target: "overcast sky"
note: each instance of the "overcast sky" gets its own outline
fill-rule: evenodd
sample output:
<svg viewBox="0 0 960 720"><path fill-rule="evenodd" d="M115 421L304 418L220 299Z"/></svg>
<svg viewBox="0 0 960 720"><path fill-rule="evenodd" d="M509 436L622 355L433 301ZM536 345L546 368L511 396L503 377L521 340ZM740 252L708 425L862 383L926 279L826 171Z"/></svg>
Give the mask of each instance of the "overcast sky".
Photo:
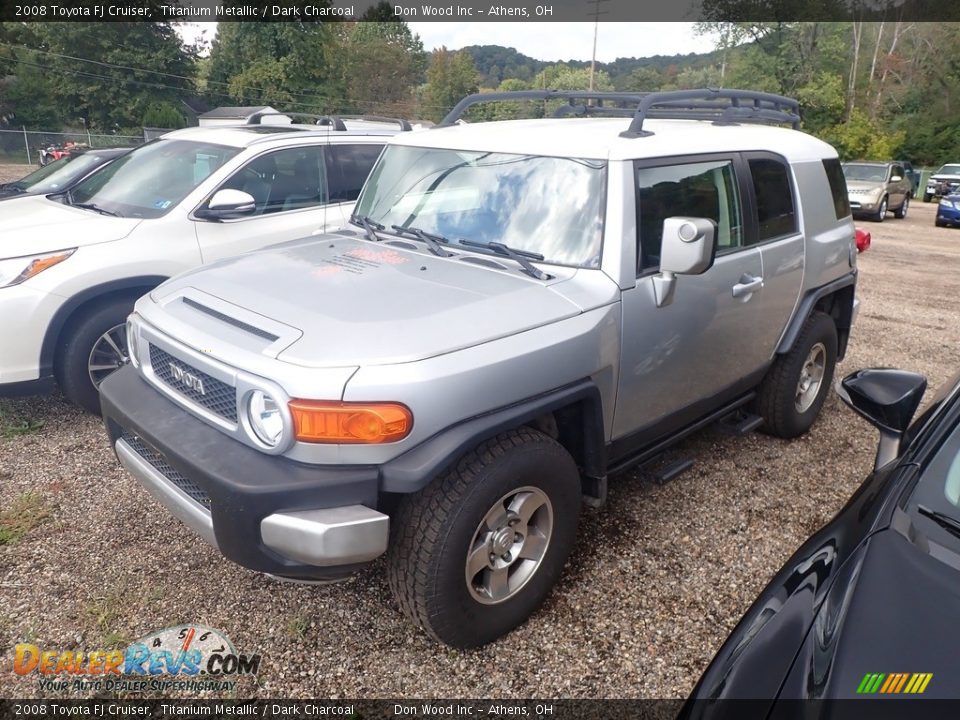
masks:
<svg viewBox="0 0 960 720"><path fill-rule="evenodd" d="M550 61L591 59L594 23L530 22L410 22L411 29L420 36L427 51L443 46L453 50L472 45L494 44L513 48L538 60ZM598 24L597 59L602 62L609 62L619 57L643 57L711 51L714 47L713 37L694 35L693 22L653 23L602 22ZM215 33L215 23L184 23L179 30L188 41L196 40L204 30L208 42Z"/></svg>

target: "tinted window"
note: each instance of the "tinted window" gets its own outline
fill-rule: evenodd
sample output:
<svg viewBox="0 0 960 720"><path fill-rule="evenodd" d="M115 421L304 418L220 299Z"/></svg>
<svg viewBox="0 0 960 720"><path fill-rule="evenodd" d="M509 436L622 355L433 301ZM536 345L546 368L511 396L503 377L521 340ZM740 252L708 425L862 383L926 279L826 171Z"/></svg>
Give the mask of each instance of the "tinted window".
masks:
<svg viewBox="0 0 960 720"><path fill-rule="evenodd" d="M330 187L330 198L332 202L343 201L353 201L357 199L370 171L383 149L383 145L375 144L359 144L355 145L331 145L326 148L327 174Z"/></svg>
<svg viewBox="0 0 960 720"><path fill-rule="evenodd" d="M755 159L749 160L757 204L757 210L759 227L758 242L798 231L791 185L786 167L782 162L771 159Z"/></svg>
<svg viewBox="0 0 960 720"><path fill-rule="evenodd" d="M827 159L822 161L827 177L834 205L836 217L839 220L850 216L851 212L844 173L839 160L837 159Z"/></svg>
<svg viewBox="0 0 960 720"><path fill-rule="evenodd" d="M698 163L637 169L637 198L639 243L638 271L659 267L663 223L666 218L680 216L707 218L717 223L717 252L742 246L743 240L740 204L731 161L713 161Z"/></svg>
<svg viewBox="0 0 960 720"><path fill-rule="evenodd" d="M240 190L251 195L256 203L255 215L268 214L318 206L327 202L323 177L321 151L318 146L289 148L266 154L253 159L230 178L222 187Z"/></svg>

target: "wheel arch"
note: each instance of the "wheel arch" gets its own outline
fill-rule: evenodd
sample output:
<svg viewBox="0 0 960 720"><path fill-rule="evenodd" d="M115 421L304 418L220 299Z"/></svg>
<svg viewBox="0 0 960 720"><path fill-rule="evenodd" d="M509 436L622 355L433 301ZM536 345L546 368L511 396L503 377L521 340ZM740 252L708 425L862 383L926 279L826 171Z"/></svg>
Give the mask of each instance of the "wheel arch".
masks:
<svg viewBox="0 0 960 720"><path fill-rule="evenodd" d="M524 426L535 428L553 437L571 454L583 477L598 480L606 476L606 453L601 396L598 388L591 380L586 379L461 422L440 432L381 467L381 492L406 494L420 490L456 462L464 453L502 432Z"/></svg>
<svg viewBox="0 0 960 720"><path fill-rule="evenodd" d="M815 311L823 312L832 318L837 329L838 341L837 361L844 357L853 321L856 273L854 272L818 288L808 291L801 301L797 311L787 328L776 350L777 354L785 354L791 350L808 317Z"/></svg>
<svg viewBox="0 0 960 720"><path fill-rule="evenodd" d="M73 295L64 302L54 315L47 327L41 348L40 363L40 377L50 376L54 374L57 352L65 333L68 329L72 320L95 304L121 296L132 296L137 297L151 290L169 278L162 276L135 276L96 285Z"/></svg>

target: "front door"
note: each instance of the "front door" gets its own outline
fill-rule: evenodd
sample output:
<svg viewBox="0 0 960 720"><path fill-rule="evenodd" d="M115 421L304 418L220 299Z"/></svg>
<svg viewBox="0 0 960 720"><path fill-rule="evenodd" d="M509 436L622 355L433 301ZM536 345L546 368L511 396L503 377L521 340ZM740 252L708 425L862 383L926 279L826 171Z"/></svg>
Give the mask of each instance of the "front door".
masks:
<svg viewBox="0 0 960 720"><path fill-rule="evenodd" d="M637 162L636 171L638 270L636 285L623 293L621 369L614 423L614 440L631 436L647 427L667 432L697 419L729 397L746 389L744 382L758 376L770 362L779 335L766 320L768 295L763 285L763 261L757 241L754 194L746 161L738 155ZM709 218L717 224L717 254L713 266L702 274L678 276L672 300L658 308L653 286L654 277L658 275L663 219L678 216Z"/></svg>

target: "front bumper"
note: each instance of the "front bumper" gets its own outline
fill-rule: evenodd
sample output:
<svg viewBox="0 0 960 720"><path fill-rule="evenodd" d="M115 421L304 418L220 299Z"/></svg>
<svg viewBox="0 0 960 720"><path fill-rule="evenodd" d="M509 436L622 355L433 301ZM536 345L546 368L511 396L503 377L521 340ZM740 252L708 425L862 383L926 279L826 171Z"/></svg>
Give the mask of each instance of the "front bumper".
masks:
<svg viewBox="0 0 960 720"><path fill-rule="evenodd" d="M379 471L375 466L318 467L264 454L237 442L189 415L146 383L131 366L113 373L101 386L101 401L106 428L121 464L172 513L231 560L252 570L295 579L331 579L346 576L386 551L389 525L388 516L377 511Z"/></svg>
<svg viewBox="0 0 960 720"><path fill-rule="evenodd" d="M960 224L960 200L949 200L941 199L937 207L937 213L936 218L940 223L953 224ZM943 204L948 201L951 204Z"/></svg>
<svg viewBox="0 0 960 720"><path fill-rule="evenodd" d="M36 290L28 282L0 289L0 379L0 395L30 394L48 391L52 388L53 380L51 375L43 373L41 367L41 355L45 334L52 319L63 302L63 298Z"/></svg>

